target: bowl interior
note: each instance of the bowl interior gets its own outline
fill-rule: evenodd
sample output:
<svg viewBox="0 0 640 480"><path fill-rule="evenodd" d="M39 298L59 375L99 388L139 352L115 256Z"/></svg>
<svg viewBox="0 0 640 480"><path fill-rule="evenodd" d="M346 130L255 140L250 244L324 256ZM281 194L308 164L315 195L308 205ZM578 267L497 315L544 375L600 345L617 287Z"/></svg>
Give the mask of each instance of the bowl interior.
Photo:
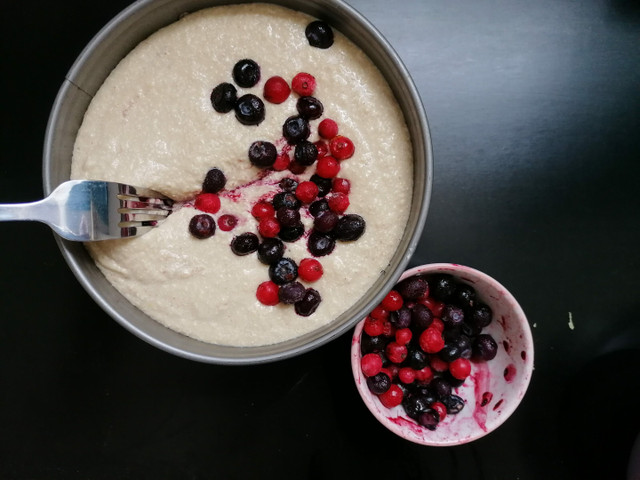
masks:
<svg viewBox="0 0 640 480"><path fill-rule="evenodd" d="M470 376L461 387L454 389L454 393L465 399L465 406L461 412L455 415L447 415L434 432L422 427L406 415L400 406L389 409L383 406L375 395L370 392L366 384L366 379L360 368L360 340L364 321L358 323L354 332L351 355L352 368L357 388L366 405L376 418L387 428L398 435L419 444L434 446L448 446L466 443L484 436L498 427L513 413L524 396L532 375L534 355L531 331L524 313L515 299L503 286L483 273L468 267L450 264L432 264L410 269L402 275L402 279L418 274L446 273L475 288L479 298L492 308L494 321L482 331L491 334L498 344L498 352L495 358L488 362L473 362Z"/></svg>
<svg viewBox="0 0 640 480"><path fill-rule="evenodd" d="M208 344L177 333L159 324L132 305L105 279L82 245L57 238L63 256L84 288L105 311L127 329L149 343L177 355L204 362L230 364L259 363L294 356L323 344L345 332L381 299L385 292L397 279L414 252L424 226L431 192L432 172L432 153L426 118L419 96L403 64L381 34L355 10L341 2L276 0L272 2L324 19L352 40L373 60L389 83L404 114L410 131L414 156L414 188L410 218L400 244L388 268L360 301L328 325L308 334L289 341L262 347L232 347ZM124 10L99 32L80 55L69 72L56 98L46 132L43 165L44 190L47 195L59 184L69 179L74 141L86 110L93 96L119 61L141 41L155 31L177 20L185 13L212 6L245 2L216 0L141 0Z"/></svg>

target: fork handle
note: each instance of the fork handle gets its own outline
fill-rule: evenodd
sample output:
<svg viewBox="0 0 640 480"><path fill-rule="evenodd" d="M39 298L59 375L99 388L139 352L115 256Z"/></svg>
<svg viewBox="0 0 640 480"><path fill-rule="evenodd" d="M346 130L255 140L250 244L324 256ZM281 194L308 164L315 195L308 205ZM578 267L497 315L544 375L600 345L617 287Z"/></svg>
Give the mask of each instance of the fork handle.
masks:
<svg viewBox="0 0 640 480"><path fill-rule="evenodd" d="M46 224L51 225L49 220L55 207L46 199L28 203L8 204L0 204L0 221L39 221Z"/></svg>

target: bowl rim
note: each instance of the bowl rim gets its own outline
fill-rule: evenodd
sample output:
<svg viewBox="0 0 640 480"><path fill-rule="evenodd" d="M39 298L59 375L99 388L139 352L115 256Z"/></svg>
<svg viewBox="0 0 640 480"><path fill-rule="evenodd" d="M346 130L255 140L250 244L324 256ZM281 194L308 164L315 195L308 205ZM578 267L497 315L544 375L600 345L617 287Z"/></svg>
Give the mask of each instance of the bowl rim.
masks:
<svg viewBox="0 0 640 480"><path fill-rule="evenodd" d="M527 360L519 387L519 392L516 402L508 402L505 408L501 410L501 414L485 430L481 428L474 429L475 433L459 437L452 437L451 440L441 441L430 440L424 435L407 435L407 428L391 421L388 415L382 414L386 408L377 399L366 391L366 381L360 367L360 341L364 323L364 317L355 327L352 338L350 355L352 371L357 390L365 405L374 417L385 427L398 436L414 443L426 446L443 447L461 445L477 440L496 430L515 412L525 395L529 387L534 368L534 345L532 333L527 317L518 302L508 289L491 276L474 268L459 264L451 263L432 263L413 267L407 270L400 276L399 281L420 274L448 273L454 276L461 277L467 275L491 285L496 289L502 291L512 307L521 327L523 343L527 352ZM428 431L411 420L404 417L416 430L428 435Z"/></svg>

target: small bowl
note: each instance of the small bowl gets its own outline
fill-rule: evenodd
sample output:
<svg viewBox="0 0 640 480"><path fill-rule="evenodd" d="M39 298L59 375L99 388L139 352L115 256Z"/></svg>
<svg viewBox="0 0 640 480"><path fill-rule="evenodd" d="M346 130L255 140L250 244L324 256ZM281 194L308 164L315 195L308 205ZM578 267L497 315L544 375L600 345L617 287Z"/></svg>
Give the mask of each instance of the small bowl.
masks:
<svg viewBox="0 0 640 480"><path fill-rule="evenodd" d="M497 281L485 274L472 268L454 264L441 263L419 266L406 271L399 279L405 279L416 275L449 274L458 281L472 286L476 290L478 298L488 305L493 311L493 322L481 332L491 334L499 345L496 357L489 361L472 362L471 373L462 386L452 390L466 402L464 408L457 414L448 414L434 431L428 430L407 416L401 405L389 409L382 405L377 396L370 392L360 366L361 352L361 335L365 320L357 324L353 336L351 354L352 369L357 388L365 404L378 421L394 433L415 443L431 446L450 446L468 443L484 436L499 427L515 410L524 396L532 375L534 356L534 347L530 328L526 317L516 299Z"/></svg>

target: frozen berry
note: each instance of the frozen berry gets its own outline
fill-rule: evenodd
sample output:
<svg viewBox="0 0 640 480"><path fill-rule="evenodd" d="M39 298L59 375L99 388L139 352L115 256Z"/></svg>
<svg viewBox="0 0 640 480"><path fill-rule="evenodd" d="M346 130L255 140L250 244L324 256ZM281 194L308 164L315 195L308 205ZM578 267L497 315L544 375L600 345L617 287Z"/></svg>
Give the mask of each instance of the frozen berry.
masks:
<svg viewBox="0 0 640 480"><path fill-rule="evenodd" d="M286 226L281 227L278 237L282 240L286 242L294 242L300 238L301 238L304 233L304 226L301 222L297 225L288 227Z"/></svg>
<svg viewBox="0 0 640 480"><path fill-rule="evenodd" d="M454 394L450 394L442 399L442 402L445 406L448 414L456 414L460 412L464 408L465 404L462 398Z"/></svg>
<svg viewBox="0 0 640 480"><path fill-rule="evenodd" d="M280 230L280 224L277 219L272 217L268 218L261 219L258 225L258 231L262 237L267 238L272 238L277 236Z"/></svg>
<svg viewBox="0 0 640 480"><path fill-rule="evenodd" d="M471 370L471 362L467 359L462 358L458 358L449 363L449 371L453 377L459 380L463 380L467 378L470 374Z"/></svg>
<svg viewBox="0 0 640 480"><path fill-rule="evenodd" d="M457 344L453 343L445 343L445 345L441 351L438 354L441 359L449 363L456 359L461 357L461 350Z"/></svg>
<svg viewBox="0 0 640 480"><path fill-rule="evenodd" d="M330 140L329 144L329 148L332 155L334 157L338 160L344 160L349 158L353 156L355 149L353 142L348 138L344 136L338 135Z"/></svg>
<svg viewBox="0 0 640 480"><path fill-rule="evenodd" d="M279 292L279 298L282 303L292 305L299 301L303 300L306 290L306 289L300 282L295 281L284 284L280 287Z"/></svg>
<svg viewBox="0 0 640 480"><path fill-rule="evenodd" d="M333 120L328 118L325 118L319 123L318 128L318 133L322 138L330 140L331 139L338 135L338 127L337 123Z"/></svg>
<svg viewBox="0 0 640 480"><path fill-rule="evenodd" d="M385 337L379 336L371 336L363 332L361 340L361 352L364 354L374 352L382 352L386 346L386 342Z"/></svg>
<svg viewBox="0 0 640 480"><path fill-rule="evenodd" d="M319 232L326 233L332 231L337 224L339 220L339 218L337 214L329 210L320 213L315 217L314 222L314 229Z"/></svg>
<svg viewBox="0 0 640 480"><path fill-rule="evenodd" d="M258 300L261 303L268 306L272 306L279 303L279 287L273 282L269 281L265 281L258 286L256 292L256 296Z"/></svg>
<svg viewBox="0 0 640 480"><path fill-rule="evenodd" d="M424 368L428 364L429 360L427 356L423 351L418 348L409 348L407 357L408 361L410 367L417 370Z"/></svg>
<svg viewBox="0 0 640 480"><path fill-rule="evenodd" d="M419 342L420 346L424 352L429 353L436 353L440 351L444 346L444 340L441 333L437 330L433 328L428 328L422 332L419 338Z"/></svg>
<svg viewBox="0 0 640 480"><path fill-rule="evenodd" d="M455 282L451 276L447 275L439 275L434 277L430 285L431 286L430 293L436 300L443 302L447 302L452 299L457 287Z"/></svg>
<svg viewBox="0 0 640 480"><path fill-rule="evenodd" d="M199 239L203 239L208 238L214 235L215 233L216 226L214 218L209 215L205 214L200 214L192 217L189 224L189 232L195 237Z"/></svg>
<svg viewBox="0 0 640 480"><path fill-rule="evenodd" d="M277 156L275 161L271 168L272 168L276 171L283 171L289 168L290 168L291 161L289 155L286 153L282 153Z"/></svg>
<svg viewBox="0 0 640 480"><path fill-rule="evenodd" d="M328 144L325 142L321 140L314 142L314 144L316 147L318 151L318 158L321 158L327 155L329 151Z"/></svg>
<svg viewBox="0 0 640 480"><path fill-rule="evenodd" d="M473 347L473 354L475 358L487 361L493 359L497 354L497 343L491 335L487 334L481 334L476 337Z"/></svg>
<svg viewBox="0 0 640 480"><path fill-rule="evenodd" d="M370 313L370 317L371 316L378 319L385 320L389 320L390 318L391 312L385 310L381 305L377 305Z"/></svg>
<svg viewBox="0 0 640 480"><path fill-rule="evenodd" d="M309 236L307 245L310 252L313 256L318 257L329 255L333 250L335 246L335 242L334 239L327 235L320 232L313 231Z"/></svg>
<svg viewBox="0 0 640 480"><path fill-rule="evenodd" d="M387 391L380 395L379 394L379 399L383 406L387 408L393 408L401 404L404 394L403 390L396 384L392 384Z"/></svg>
<svg viewBox="0 0 640 480"><path fill-rule="evenodd" d="M430 430L436 430L437 426L439 422L439 414L433 408L429 408L420 414L417 420L420 425Z"/></svg>
<svg viewBox="0 0 640 480"><path fill-rule="evenodd" d="M462 309L458 307L451 305L445 305L442 311L440 318L444 322L446 326L451 327L456 327L462 324L464 320L464 313Z"/></svg>
<svg viewBox="0 0 640 480"><path fill-rule="evenodd" d="M400 281L395 288L405 299L413 300L417 300L423 296L427 293L428 285L425 279L421 277L417 276L413 276Z"/></svg>
<svg viewBox="0 0 640 480"><path fill-rule="evenodd" d="M259 246L257 250L258 254L258 258L263 264L270 265L276 262L282 258L284 254L285 249L284 245L281 240L274 238L265 238Z"/></svg>
<svg viewBox="0 0 640 480"><path fill-rule="evenodd" d="M397 329L395 334L396 342L401 345L404 345L408 344L411 340L412 336L412 331L408 328L399 328L401 329Z"/></svg>
<svg viewBox="0 0 640 480"><path fill-rule="evenodd" d="M430 386L435 394L440 400L446 397L451 394L452 390L451 384L443 377L435 377L431 383Z"/></svg>
<svg viewBox="0 0 640 480"><path fill-rule="evenodd" d="M338 221L336 226L333 230L332 235L337 239L343 241L354 241L359 239L364 233L366 229L366 222L360 215L354 214L348 214L341 217Z"/></svg>
<svg viewBox="0 0 640 480"><path fill-rule="evenodd" d="M244 59L239 61L234 65L232 73L233 78L237 85L244 88L250 88L256 85L260 79L260 67L256 62L250 59Z"/></svg>
<svg viewBox="0 0 640 480"><path fill-rule="evenodd" d="M391 385L391 381L390 376L383 372L381 372L373 376L367 378L367 385L370 391L376 395L380 395L384 393L389 389Z"/></svg>
<svg viewBox="0 0 640 480"><path fill-rule="evenodd" d="M415 395L405 395L405 396L402 402L402 405L407 415L415 420L416 420L422 412L426 411L431 402L427 403L421 396Z"/></svg>
<svg viewBox="0 0 640 480"><path fill-rule="evenodd" d="M294 92L301 96L310 96L314 93L316 85L315 77L308 73L302 72L295 75L292 80L291 85Z"/></svg>
<svg viewBox="0 0 640 480"><path fill-rule="evenodd" d="M347 195L350 193L351 185L349 180L344 178L339 178L337 177L332 180L332 190L337 193L342 193Z"/></svg>
<svg viewBox="0 0 640 480"><path fill-rule="evenodd" d="M471 311L468 320L469 324L476 327L483 328L487 326L491 323L492 319L492 311L490 307L484 304L477 304Z"/></svg>
<svg viewBox="0 0 640 480"><path fill-rule="evenodd" d="M214 214L218 212L220 208L221 204L220 199L218 195L213 193L202 193L197 196L195 200L195 207L199 210L207 213Z"/></svg>
<svg viewBox="0 0 640 480"><path fill-rule="evenodd" d="M417 302L411 309L411 314L412 324L414 328L418 331L424 330L432 325L433 321L433 315L429 308Z"/></svg>
<svg viewBox="0 0 640 480"><path fill-rule="evenodd" d="M203 182L202 189L203 193L217 193L223 189L226 184L226 178L224 174L220 169L216 168L211 168L207 173Z"/></svg>
<svg viewBox="0 0 640 480"><path fill-rule="evenodd" d="M373 337L382 335L384 331L384 320L379 318L368 316L365 320L363 326L363 331L368 335Z"/></svg>
<svg viewBox="0 0 640 480"><path fill-rule="evenodd" d="M237 90L232 84L224 82L218 85L213 89L210 98L211 103L214 109L219 113L226 113L234 109L237 99Z"/></svg>
<svg viewBox="0 0 640 480"><path fill-rule="evenodd" d="M294 156L294 160L299 164L305 166L309 166L316 162L318 155L317 147L312 143L307 140L302 140L295 145Z"/></svg>
<svg viewBox="0 0 640 480"><path fill-rule="evenodd" d="M310 129L307 120L299 116L291 116L284 121L283 128L283 135L289 144L294 145L308 138L310 134Z"/></svg>
<svg viewBox="0 0 640 480"><path fill-rule="evenodd" d="M272 281L278 285L282 285L296 280L298 276L297 269L297 264L291 258L282 258L271 264L269 268L269 276Z"/></svg>
<svg viewBox="0 0 640 480"><path fill-rule="evenodd" d="M442 373L447 372L449 364L441 358L438 356L434 356L430 357L430 365L433 370L437 372Z"/></svg>
<svg viewBox="0 0 640 480"><path fill-rule="evenodd" d="M339 214L343 213L348 209L350 202L348 196L342 193L332 193L327 195L327 199L329 207L331 210Z"/></svg>
<svg viewBox="0 0 640 480"><path fill-rule="evenodd" d="M382 370L383 364L382 358L378 354L374 353L369 353L364 355L361 359L361 369L364 375L368 377L373 376L377 374Z"/></svg>
<svg viewBox="0 0 640 480"><path fill-rule="evenodd" d="M277 155L277 149L271 142L265 141L254 141L250 146L248 153L249 160L255 167L264 168L271 167L275 162Z"/></svg>
<svg viewBox="0 0 640 480"><path fill-rule="evenodd" d="M331 192L332 184L331 179L322 177L316 173L310 177L310 181L314 182L318 187L318 197L324 197Z"/></svg>
<svg viewBox="0 0 640 480"><path fill-rule="evenodd" d="M239 122L245 125L258 125L265 119L265 111L264 104L260 98L252 94L245 94L236 101L235 108L235 116Z"/></svg>
<svg viewBox="0 0 640 480"><path fill-rule="evenodd" d="M426 364L423 368L415 370L415 377L417 381L424 384L428 384L433 380L434 376L433 370Z"/></svg>
<svg viewBox="0 0 640 480"><path fill-rule="evenodd" d="M275 209L272 204L264 201L260 201L255 204L252 208L251 212L254 217L259 220L266 218L272 218L275 214Z"/></svg>
<svg viewBox="0 0 640 480"><path fill-rule="evenodd" d="M256 234L250 232L246 232L237 236L233 238L231 244L231 248L234 253L239 256L243 256L255 252L258 248L259 244L259 240Z"/></svg>
<svg viewBox="0 0 640 480"><path fill-rule="evenodd" d="M295 190L298 184L298 182L295 178L285 177L280 180L279 185L280 189L284 192L295 192Z"/></svg>
<svg viewBox="0 0 640 480"><path fill-rule="evenodd" d="M401 367L398 373L398 377L400 381L406 385L408 385L412 384L415 380L415 370L409 367Z"/></svg>
<svg viewBox="0 0 640 480"><path fill-rule="evenodd" d="M295 209L296 210L300 208L301 204L300 200L296 197L294 193L287 191L283 192L279 192L274 196L272 201L273 207L277 210L281 208ZM297 190L297 184L296 187Z"/></svg>
<svg viewBox="0 0 640 480"><path fill-rule="evenodd" d="M300 261L298 269L298 273L300 278L304 281L309 282L314 282L318 280L322 277L323 273L323 269L322 265L318 260L311 258L305 258Z"/></svg>
<svg viewBox="0 0 640 480"><path fill-rule="evenodd" d="M301 202L305 204L311 203L317 196L319 190L316 184L310 181L303 181L297 186L295 194L296 198Z"/></svg>
<svg viewBox="0 0 640 480"><path fill-rule="evenodd" d="M303 165L294 160L292 161L291 161L288 168L290 172L296 175L301 175L305 173L307 166Z"/></svg>
<svg viewBox="0 0 640 480"><path fill-rule="evenodd" d="M457 306L464 309L470 309L475 306L476 298L476 293L474 288L468 285L464 284L459 284L454 294L453 303Z"/></svg>
<svg viewBox="0 0 640 480"><path fill-rule="evenodd" d="M335 177L340 171L340 163L334 158L330 156L325 156L317 160L319 161L316 166L316 173L321 177L328 179Z"/></svg>
<svg viewBox="0 0 640 480"><path fill-rule="evenodd" d="M319 199L321 200L314 201L309 207L309 212L310 212L312 216L317 217L320 213L329 209L327 201L324 199Z"/></svg>
<svg viewBox="0 0 640 480"><path fill-rule="evenodd" d="M327 23L320 20L315 20L307 25L305 31L305 35L310 45L317 48L326 49L332 46L334 39L334 35L332 29Z"/></svg>
<svg viewBox="0 0 640 480"><path fill-rule="evenodd" d="M228 214L223 214L218 219L218 227L223 231L229 231L233 230L238 223L238 219L234 215Z"/></svg>
<svg viewBox="0 0 640 480"><path fill-rule="evenodd" d="M323 104L316 98L312 96L303 96L298 99L296 105L297 110L301 117L305 118L309 120L313 120L318 118L322 116L323 112Z"/></svg>
<svg viewBox="0 0 640 480"><path fill-rule="evenodd" d="M446 406L443 403L439 402L434 402L429 406L438 413L439 421L440 422L441 422L445 419L447 412Z"/></svg>
<svg viewBox="0 0 640 480"><path fill-rule="evenodd" d="M290 227L298 225L300 222L300 214L299 210L295 209L291 209L284 207L280 207L276 212L276 217L281 226Z"/></svg>
<svg viewBox="0 0 640 480"><path fill-rule="evenodd" d="M390 319L392 323L397 327L395 328L401 329L408 328L411 324L412 319L412 315L411 310L404 306L397 311L391 312Z"/></svg>
<svg viewBox="0 0 640 480"><path fill-rule="evenodd" d="M400 294L394 290L390 290L384 298L381 303L382 307L391 312L398 310L403 306L403 300Z"/></svg>
<svg viewBox="0 0 640 480"><path fill-rule="evenodd" d="M266 100L275 104L281 104L290 96L291 89L285 79L279 76L272 76L264 83L263 95Z"/></svg>
<svg viewBox="0 0 640 480"><path fill-rule="evenodd" d="M320 295L318 291L312 288L308 288L305 293L303 299L299 301L294 304L295 310L298 315L305 316L309 316L314 313L317 309L322 300Z"/></svg>
<svg viewBox="0 0 640 480"><path fill-rule="evenodd" d="M389 360L394 363L399 364L403 362L407 356L407 349L406 345L401 345L395 341L391 341L385 348L385 352Z"/></svg>

